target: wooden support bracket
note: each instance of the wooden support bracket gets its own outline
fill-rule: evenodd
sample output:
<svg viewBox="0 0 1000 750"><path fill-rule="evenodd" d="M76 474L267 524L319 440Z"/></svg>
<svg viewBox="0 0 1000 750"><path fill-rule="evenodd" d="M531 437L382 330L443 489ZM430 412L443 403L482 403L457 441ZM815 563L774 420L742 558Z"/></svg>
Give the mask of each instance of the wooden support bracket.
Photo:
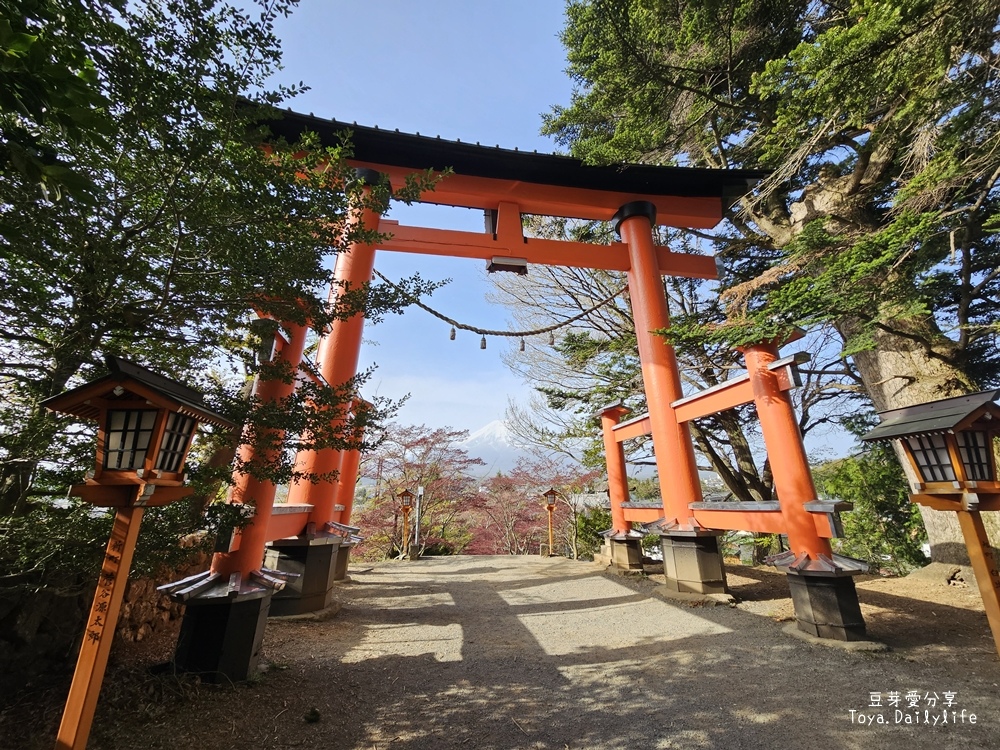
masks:
<svg viewBox="0 0 1000 750"><path fill-rule="evenodd" d="M996 553L990 544L979 512L959 510L957 514L987 617L992 633L997 653L1000 654L1000 571Z"/></svg>

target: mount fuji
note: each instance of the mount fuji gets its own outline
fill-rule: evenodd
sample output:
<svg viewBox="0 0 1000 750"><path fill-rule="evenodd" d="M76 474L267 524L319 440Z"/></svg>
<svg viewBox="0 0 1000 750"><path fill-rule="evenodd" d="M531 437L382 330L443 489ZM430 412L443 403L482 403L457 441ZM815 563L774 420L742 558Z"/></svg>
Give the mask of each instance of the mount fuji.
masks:
<svg viewBox="0 0 1000 750"><path fill-rule="evenodd" d="M502 420L494 420L471 434L463 440L456 442L455 445L465 450L472 457L477 457L485 461L485 466L479 467L476 472L484 476L490 476L497 473L511 471L520 457L527 455L527 450L517 444L516 440L511 434Z"/></svg>

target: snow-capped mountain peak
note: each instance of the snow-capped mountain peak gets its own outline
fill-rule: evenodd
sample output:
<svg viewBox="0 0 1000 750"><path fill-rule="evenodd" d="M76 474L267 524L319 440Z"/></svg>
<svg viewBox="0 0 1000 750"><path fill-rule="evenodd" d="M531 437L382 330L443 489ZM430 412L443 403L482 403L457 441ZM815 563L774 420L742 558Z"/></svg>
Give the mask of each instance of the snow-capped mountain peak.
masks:
<svg viewBox="0 0 1000 750"><path fill-rule="evenodd" d="M473 432L465 439L458 443L463 446L480 445L503 445L512 446L513 442L506 424L501 420L495 420Z"/></svg>
<svg viewBox="0 0 1000 750"><path fill-rule="evenodd" d="M466 439L456 442L457 446L467 451L470 456L481 458L487 464L483 468L484 474L492 474L498 471L508 471L512 469L523 452L518 446L503 420L495 420L473 432Z"/></svg>

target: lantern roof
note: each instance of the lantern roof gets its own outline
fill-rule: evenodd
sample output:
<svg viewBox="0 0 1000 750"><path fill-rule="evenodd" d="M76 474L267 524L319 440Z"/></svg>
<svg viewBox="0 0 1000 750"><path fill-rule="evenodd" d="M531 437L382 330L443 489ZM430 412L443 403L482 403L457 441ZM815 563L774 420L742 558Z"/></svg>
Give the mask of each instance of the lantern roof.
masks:
<svg viewBox="0 0 1000 750"><path fill-rule="evenodd" d="M910 435L914 435L949 432L966 427L983 417L989 420L1000 416L1000 406L996 403L1000 396L1000 390L992 390L904 407L879 413L881 424L861 438L864 441L887 440Z"/></svg>
<svg viewBox="0 0 1000 750"><path fill-rule="evenodd" d="M161 375L133 362L118 357L108 356L104 360L110 372L104 376L42 401L41 405L51 410L88 419L98 419L103 409L113 406L115 400L142 398L152 405L174 410L202 422L223 428L234 428L235 424L213 410L205 403L203 394L184 384Z"/></svg>

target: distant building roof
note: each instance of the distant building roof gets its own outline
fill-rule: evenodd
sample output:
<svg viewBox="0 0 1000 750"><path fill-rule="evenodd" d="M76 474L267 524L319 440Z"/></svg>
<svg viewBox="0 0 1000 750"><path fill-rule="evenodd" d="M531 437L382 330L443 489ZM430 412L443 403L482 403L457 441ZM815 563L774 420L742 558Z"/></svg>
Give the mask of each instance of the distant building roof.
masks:
<svg viewBox="0 0 1000 750"><path fill-rule="evenodd" d="M570 496L570 500L576 507L591 508L610 508L610 502L608 496L604 491L597 493L575 493Z"/></svg>

